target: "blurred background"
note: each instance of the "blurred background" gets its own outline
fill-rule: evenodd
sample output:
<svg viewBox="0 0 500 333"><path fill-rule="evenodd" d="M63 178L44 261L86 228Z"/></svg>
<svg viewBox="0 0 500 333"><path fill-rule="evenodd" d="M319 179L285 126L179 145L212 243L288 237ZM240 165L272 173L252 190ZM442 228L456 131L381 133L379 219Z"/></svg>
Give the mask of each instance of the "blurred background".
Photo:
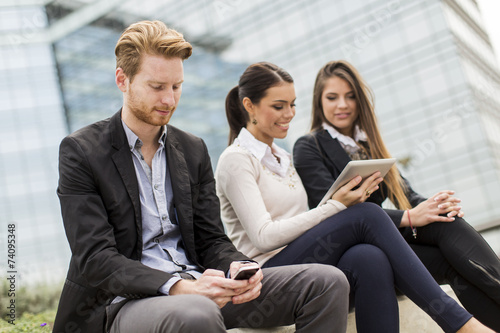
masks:
<svg viewBox="0 0 500 333"><path fill-rule="evenodd" d="M500 248L500 71L479 6L476 0L253 0L162 0L0 0L0 221L1 267L7 267L7 224L16 224L18 285L61 283L64 278L69 261L70 252L63 229L56 190L58 178L58 145L63 137L81 127L114 114L121 106L121 94L114 84L114 46L124 28L134 21L158 19L181 32L194 47L193 56L185 62L185 80L181 101L171 123L203 138L207 142L214 168L222 150L226 147L228 130L224 110L224 98L250 63L266 60L285 68L294 77L297 96L297 113L286 140L277 143L289 151L296 139L308 131L313 82L319 68L331 60L346 59L354 64L375 92L377 113L383 136L393 156L398 158L401 171L419 193L429 196L443 189L453 189L462 201L467 220L485 237L498 255Z"/></svg>

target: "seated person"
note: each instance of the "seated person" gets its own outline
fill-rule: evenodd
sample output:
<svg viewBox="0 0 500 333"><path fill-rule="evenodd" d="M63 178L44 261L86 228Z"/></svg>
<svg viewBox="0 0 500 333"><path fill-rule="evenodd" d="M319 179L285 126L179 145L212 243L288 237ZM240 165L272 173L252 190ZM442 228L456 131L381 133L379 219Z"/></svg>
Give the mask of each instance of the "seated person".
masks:
<svg viewBox="0 0 500 333"><path fill-rule="evenodd" d="M451 285L463 306L479 320L496 331L500 331L500 261L487 243L463 218L459 199L454 196L454 192L446 190L439 192L427 199L413 191L408 181L401 176L394 166L380 185L380 189L372 194L366 192L368 201L381 205L387 198L395 205L397 209L385 209L408 243L438 283ZM390 155L378 130L371 91L354 67L346 61L333 61L326 64L318 73L314 88L311 133L299 138L295 144L293 153L295 166L304 184L311 208L317 205L346 165L351 160L388 158Z"/></svg>

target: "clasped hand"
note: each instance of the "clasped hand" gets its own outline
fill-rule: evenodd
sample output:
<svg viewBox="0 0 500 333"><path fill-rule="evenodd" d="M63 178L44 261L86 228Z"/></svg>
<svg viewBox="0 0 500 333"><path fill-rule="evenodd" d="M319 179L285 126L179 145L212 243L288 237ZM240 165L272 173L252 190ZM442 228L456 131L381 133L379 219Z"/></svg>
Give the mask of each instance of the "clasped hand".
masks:
<svg viewBox="0 0 500 333"><path fill-rule="evenodd" d="M366 201L369 196L375 191L379 189L379 184L384 180L380 176L380 172L376 172L361 183L363 177L357 176L351 180L332 195L332 199L340 202L347 207ZM358 189L355 187L359 185Z"/></svg>
<svg viewBox="0 0 500 333"><path fill-rule="evenodd" d="M410 211L411 218L413 226L423 226L435 222L451 222L455 220L455 217L463 217L465 213L461 211L462 207L458 205L461 201L460 199L453 196L455 192L450 190L445 190L439 192L421 203L412 209ZM406 223L406 214L404 214L404 219Z"/></svg>
<svg viewBox="0 0 500 333"><path fill-rule="evenodd" d="M173 285L170 291L170 295L189 294L196 294L205 296L211 299L221 308L225 306L229 301L235 304L239 304L251 301L259 296L262 286L261 282L263 278L262 270L259 269L249 280L235 280L226 278L223 271L211 269L207 269L199 279L194 281L188 280L181 280ZM239 267L246 264L238 262L232 262L230 268L231 277L235 274Z"/></svg>

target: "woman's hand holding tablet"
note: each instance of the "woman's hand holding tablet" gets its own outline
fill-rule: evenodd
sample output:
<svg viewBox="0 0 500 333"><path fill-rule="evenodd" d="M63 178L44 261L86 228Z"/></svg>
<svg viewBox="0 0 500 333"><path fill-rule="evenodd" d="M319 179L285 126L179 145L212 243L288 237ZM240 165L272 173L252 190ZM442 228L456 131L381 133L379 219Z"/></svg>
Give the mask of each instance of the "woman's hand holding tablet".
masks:
<svg viewBox="0 0 500 333"><path fill-rule="evenodd" d="M363 202L374 190L378 189L378 184L384 179L382 179L396 162L395 158L386 159L358 160L349 162L339 176L332 185L319 204L319 206L327 202L327 200L332 199L339 201L348 206L352 205L359 202ZM346 188L337 195L335 195L345 184ZM361 183L359 188L353 191L352 190ZM381 174L375 175L378 171Z"/></svg>

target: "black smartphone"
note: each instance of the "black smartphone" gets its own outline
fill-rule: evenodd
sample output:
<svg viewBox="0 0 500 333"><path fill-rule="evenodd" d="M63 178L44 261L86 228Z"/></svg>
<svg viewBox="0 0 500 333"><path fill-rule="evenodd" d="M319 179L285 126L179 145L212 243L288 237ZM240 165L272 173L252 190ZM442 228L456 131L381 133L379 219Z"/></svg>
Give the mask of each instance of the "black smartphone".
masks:
<svg viewBox="0 0 500 333"><path fill-rule="evenodd" d="M251 264L249 265L241 266L236 273L234 277L235 280L246 280L250 278L258 271L260 267L256 264Z"/></svg>

